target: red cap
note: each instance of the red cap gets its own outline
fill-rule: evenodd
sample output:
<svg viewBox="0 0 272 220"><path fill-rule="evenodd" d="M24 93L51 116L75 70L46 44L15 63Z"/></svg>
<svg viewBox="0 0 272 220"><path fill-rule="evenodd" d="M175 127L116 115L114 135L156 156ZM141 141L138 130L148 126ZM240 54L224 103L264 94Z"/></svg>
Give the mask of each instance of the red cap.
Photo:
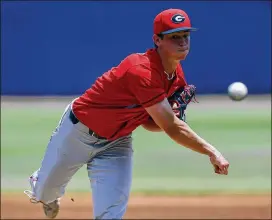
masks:
<svg viewBox="0 0 272 220"><path fill-rule="evenodd" d="M164 11L163 11L156 16L154 20L154 34L168 34L180 31L188 30L193 31L197 30L197 29L192 27L191 24L190 20L186 12L182 10L178 9L169 9Z"/></svg>

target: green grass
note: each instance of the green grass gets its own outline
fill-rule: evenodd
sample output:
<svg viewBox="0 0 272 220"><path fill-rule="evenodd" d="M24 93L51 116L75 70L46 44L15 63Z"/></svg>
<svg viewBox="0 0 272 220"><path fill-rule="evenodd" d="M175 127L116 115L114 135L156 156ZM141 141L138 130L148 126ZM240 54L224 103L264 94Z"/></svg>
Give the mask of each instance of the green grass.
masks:
<svg viewBox="0 0 272 220"><path fill-rule="evenodd" d="M219 193L257 193L270 192L271 188L271 118L269 110L263 109L256 111L251 111L205 110L189 110L188 122L196 132L220 149L230 161L230 172L228 176L219 176L214 174L208 159L204 156L193 152L176 144L163 133L151 133L139 127L133 134L134 142L134 152L135 156L134 163L133 183L132 188L135 193L155 194L159 192L169 194L196 194ZM39 167L48 141L61 116L63 109L54 108L50 109L35 109L31 108L11 109L3 108L1 112L1 175L2 191L17 191L28 187L27 178L33 171ZM89 191L89 183L85 166L75 176L67 188L72 191Z"/></svg>

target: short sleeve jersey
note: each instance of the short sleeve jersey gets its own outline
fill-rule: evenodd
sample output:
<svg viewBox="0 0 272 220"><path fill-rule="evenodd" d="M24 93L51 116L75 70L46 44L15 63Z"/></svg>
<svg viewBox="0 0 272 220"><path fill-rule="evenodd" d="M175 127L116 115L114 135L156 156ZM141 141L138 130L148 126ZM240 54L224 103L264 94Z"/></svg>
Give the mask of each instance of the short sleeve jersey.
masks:
<svg viewBox="0 0 272 220"><path fill-rule="evenodd" d="M84 94L76 99L73 104L72 108L75 115L82 123L99 135L108 139L113 140L123 136L128 135L132 132L139 126L147 121L150 117L145 108L160 102L166 98L170 97L177 89L186 85L186 82L182 68L180 64L177 66L175 78L172 80L168 80L167 76L164 72L160 57L155 49L150 49L143 53L135 53L128 56L116 67L111 69L98 78L90 88L86 90Z"/></svg>

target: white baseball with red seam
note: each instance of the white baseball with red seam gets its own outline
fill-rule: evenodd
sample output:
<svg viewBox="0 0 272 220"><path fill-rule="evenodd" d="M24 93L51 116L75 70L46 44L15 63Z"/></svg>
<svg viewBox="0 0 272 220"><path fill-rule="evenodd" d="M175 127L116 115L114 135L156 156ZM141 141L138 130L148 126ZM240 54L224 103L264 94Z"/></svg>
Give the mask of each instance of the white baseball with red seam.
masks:
<svg viewBox="0 0 272 220"><path fill-rule="evenodd" d="M247 95L248 94L248 90L246 86L246 85L241 82L235 82L231 84L230 84L228 88L228 94L231 99L236 101L240 101L244 99Z"/></svg>

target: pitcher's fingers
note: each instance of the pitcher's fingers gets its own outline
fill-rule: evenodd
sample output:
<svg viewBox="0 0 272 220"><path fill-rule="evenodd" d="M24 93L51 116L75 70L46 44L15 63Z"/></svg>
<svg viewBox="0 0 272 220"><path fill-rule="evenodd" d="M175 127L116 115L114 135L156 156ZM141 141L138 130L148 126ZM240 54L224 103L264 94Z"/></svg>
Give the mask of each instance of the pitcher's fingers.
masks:
<svg viewBox="0 0 272 220"><path fill-rule="evenodd" d="M220 174L220 170L218 166L214 165L214 172L218 174Z"/></svg>
<svg viewBox="0 0 272 220"><path fill-rule="evenodd" d="M228 171L226 167L223 167L221 170L222 174L227 175L228 173Z"/></svg>
<svg viewBox="0 0 272 220"><path fill-rule="evenodd" d="M226 166L224 170L225 170L225 173L227 176L228 172L228 166Z"/></svg>

